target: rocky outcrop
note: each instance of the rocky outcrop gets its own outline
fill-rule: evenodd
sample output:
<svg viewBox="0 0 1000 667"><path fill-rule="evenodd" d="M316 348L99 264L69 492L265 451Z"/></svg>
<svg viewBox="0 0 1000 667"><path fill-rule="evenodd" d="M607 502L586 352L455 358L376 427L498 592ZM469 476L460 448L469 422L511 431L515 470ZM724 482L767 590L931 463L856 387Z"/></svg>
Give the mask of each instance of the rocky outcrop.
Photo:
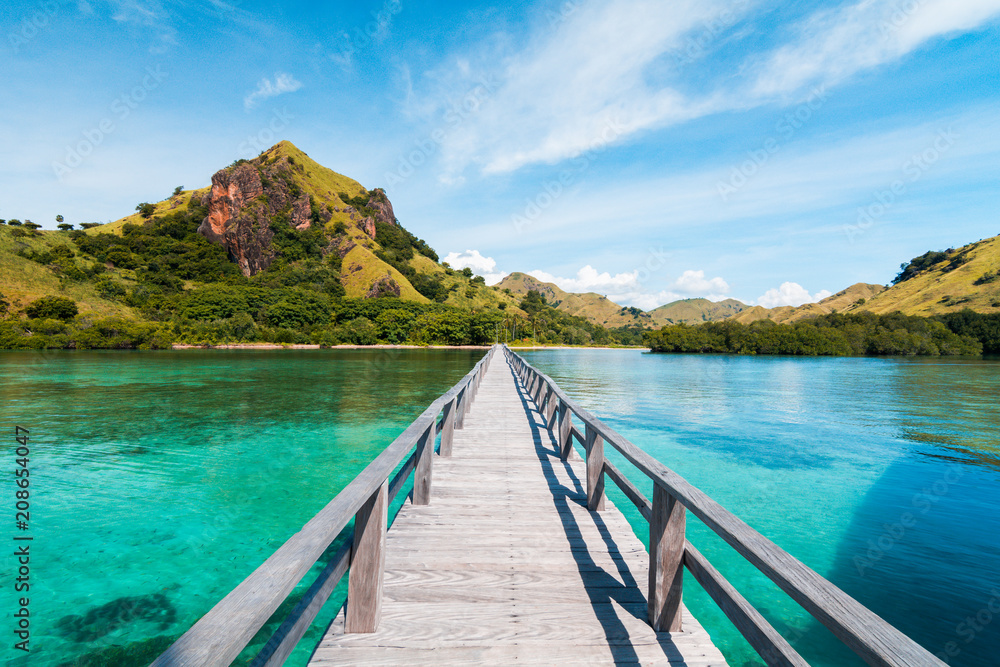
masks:
<svg viewBox="0 0 1000 667"><path fill-rule="evenodd" d="M212 176L212 187L208 202L209 214L197 231L210 240L225 247L231 259L236 262L245 276L252 276L267 268L273 260L274 252L271 246L273 232L266 218L261 221L261 214L254 215L252 204L263 194L263 186L258 171L253 165L243 163L234 168L221 170Z"/></svg>
<svg viewBox="0 0 1000 667"><path fill-rule="evenodd" d="M366 298L375 298L391 296L399 297L401 293L400 285L388 274L374 281L366 294Z"/></svg>
<svg viewBox="0 0 1000 667"><path fill-rule="evenodd" d="M291 167L286 159L260 167L246 163L218 171L212 178L212 187L206 203L209 210L208 216L197 231L210 240L226 248L231 259L238 264L244 275L249 277L267 269L277 255L272 245L274 234L273 225L288 224L300 231L309 230L314 220L311 200L308 194L300 192L293 193L290 185ZM316 213L321 222L329 221L331 213L321 206Z"/></svg>
<svg viewBox="0 0 1000 667"><path fill-rule="evenodd" d="M390 225L396 225L396 220L392 206L384 190L380 188L376 188L369 192L370 197L367 206L375 212L375 219L379 222ZM374 238L375 234L371 232L370 236ZM372 225L373 230L375 225Z"/></svg>

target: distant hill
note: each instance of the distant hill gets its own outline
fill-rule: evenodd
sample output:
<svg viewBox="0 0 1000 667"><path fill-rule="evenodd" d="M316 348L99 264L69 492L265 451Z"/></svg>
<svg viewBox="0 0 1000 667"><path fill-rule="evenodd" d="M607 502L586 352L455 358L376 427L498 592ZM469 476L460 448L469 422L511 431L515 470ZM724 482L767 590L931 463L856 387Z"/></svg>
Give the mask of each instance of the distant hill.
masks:
<svg viewBox="0 0 1000 667"><path fill-rule="evenodd" d="M972 243L959 248L927 253L904 264L896 283L888 289L866 301L859 309L881 314L898 311L911 315L932 315L960 311L967 308L982 313L1000 313L1000 236Z"/></svg>
<svg viewBox="0 0 1000 667"><path fill-rule="evenodd" d="M634 307L624 307L597 293L568 293L552 283L544 282L524 273L514 272L502 280L498 287L522 296L533 290L540 292L549 304L566 313L584 318L593 323L608 327L639 326L646 328L659 327L667 324L692 323L722 320L748 307L735 299L714 302L701 298L679 300L646 312Z"/></svg>
<svg viewBox="0 0 1000 667"><path fill-rule="evenodd" d="M583 318L595 324L608 327L635 326L649 327L654 325L654 321L648 314L637 308L626 308L609 300L606 296L594 293L567 293L554 284L541 281L525 273L516 272L505 277L497 287L502 290L507 289L522 297L532 290L538 291L545 297L548 304L565 313Z"/></svg>
<svg viewBox="0 0 1000 667"><path fill-rule="evenodd" d="M863 303L880 293L886 290L885 286L865 283L858 283L816 303L805 304L797 307L785 306L770 308L755 306L746 309L730 318L745 324L761 320L771 320L777 323L791 323L810 317L838 312L850 312L861 308Z"/></svg>
<svg viewBox="0 0 1000 667"><path fill-rule="evenodd" d="M665 324L692 324L709 321L717 321L731 317L745 311L749 306L735 299L727 299L717 302L702 298L695 298L671 302L648 312L659 327Z"/></svg>

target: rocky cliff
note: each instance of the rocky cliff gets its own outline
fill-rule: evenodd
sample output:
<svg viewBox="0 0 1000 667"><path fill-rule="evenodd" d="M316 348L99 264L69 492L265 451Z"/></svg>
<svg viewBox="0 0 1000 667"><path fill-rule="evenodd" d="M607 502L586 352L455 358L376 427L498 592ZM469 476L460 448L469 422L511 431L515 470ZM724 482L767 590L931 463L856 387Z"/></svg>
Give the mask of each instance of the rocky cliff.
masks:
<svg viewBox="0 0 1000 667"><path fill-rule="evenodd" d="M297 186L293 177L293 166L285 157L267 164L242 163L219 171L212 177L212 185L207 202L209 214L197 231L208 239L225 247L233 260L248 277L267 269L277 255L273 245L274 225L287 225L299 231L309 229L313 222L326 222L332 217L329 210L318 208L314 214L310 197Z"/></svg>

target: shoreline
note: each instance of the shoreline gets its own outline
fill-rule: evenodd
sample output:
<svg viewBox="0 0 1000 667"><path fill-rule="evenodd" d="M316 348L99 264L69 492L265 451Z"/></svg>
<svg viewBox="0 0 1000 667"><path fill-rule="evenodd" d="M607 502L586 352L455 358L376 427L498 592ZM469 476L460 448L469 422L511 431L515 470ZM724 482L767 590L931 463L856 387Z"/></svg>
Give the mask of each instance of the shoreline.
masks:
<svg viewBox="0 0 1000 667"><path fill-rule="evenodd" d="M229 350L317 350L321 349L338 350L395 349L409 349L418 350L423 349L460 350L464 349L473 350L488 350L492 346L486 345L459 345L455 346L439 345L415 345L393 344L359 345L341 345L322 347L318 344L245 343L209 344L175 344L170 345L172 350L210 349ZM514 350L530 351L545 350L577 350L582 349L605 350L632 350L649 349L644 347L632 347L548 346L507 346Z"/></svg>

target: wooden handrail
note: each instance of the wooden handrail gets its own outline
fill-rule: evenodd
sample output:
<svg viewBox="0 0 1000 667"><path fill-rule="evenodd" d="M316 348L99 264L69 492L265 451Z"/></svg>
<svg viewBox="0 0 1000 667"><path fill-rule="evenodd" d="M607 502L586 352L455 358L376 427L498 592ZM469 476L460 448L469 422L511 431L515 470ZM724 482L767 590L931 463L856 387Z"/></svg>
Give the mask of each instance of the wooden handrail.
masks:
<svg viewBox="0 0 1000 667"><path fill-rule="evenodd" d="M941 666L945 664L914 641L762 535L676 473L640 449L575 402L550 378L504 345L504 351L525 387L534 387L536 395L544 395L550 414L553 398L559 407L559 421L547 420L547 427L553 430L563 458L567 456L574 435L570 415L574 415L654 483L654 499L651 503L606 460L601 468L637 506L647 520L667 520L664 512L669 504L675 501L702 521L870 665L893 667ZM660 598L659 591L652 591L654 581L663 583L661 568L673 568L676 562L661 563L662 553L651 559L651 599L658 598L656 610L651 606L650 615L655 627L663 607L679 602ZM697 567L706 561L682 549L684 565ZM761 655L772 664L802 664L782 662L789 657L783 651L778 654ZM746 637L756 617L750 614L748 622L737 626ZM765 628L754 626L754 632L768 634ZM664 526L655 525L659 536Z"/></svg>
<svg viewBox="0 0 1000 667"><path fill-rule="evenodd" d="M315 516L242 582L218 603L152 663L152 667L227 666L236 658L354 517L381 512L402 487L411 470L427 477L414 481L423 500L430 492L430 464L434 438L438 431L437 417L448 405L441 430L450 437L451 429L462 427L462 418L469 408L477 386L498 346L493 346L468 374L435 401ZM347 569L342 550L319 576L300 605L296 607L258 656L254 664L275 666L289 654ZM350 556L351 570L358 555L359 539L374 546L373 557L385 556L379 552L377 533L359 534L357 525ZM368 529L382 532L381 541L384 545L385 517L376 516ZM361 610L365 625L379 624L377 610ZM366 562L361 564L376 575L378 594L381 589L381 574L378 563ZM405 463L390 483L389 478L405 458Z"/></svg>

